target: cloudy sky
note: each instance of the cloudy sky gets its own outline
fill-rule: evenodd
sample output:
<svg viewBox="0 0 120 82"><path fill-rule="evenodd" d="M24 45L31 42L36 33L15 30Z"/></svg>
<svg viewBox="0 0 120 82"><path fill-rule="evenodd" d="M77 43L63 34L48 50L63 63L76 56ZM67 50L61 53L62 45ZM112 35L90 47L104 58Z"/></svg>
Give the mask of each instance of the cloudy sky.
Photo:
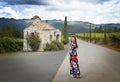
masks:
<svg viewBox="0 0 120 82"><path fill-rule="evenodd" d="M25 18L25 19L33 17L35 15L41 16L39 17L44 20L48 19L59 19L64 20L64 17L67 16L69 21L86 21L98 24L103 23L120 23L120 0L0 0L0 17L10 18L21 19Z"/></svg>

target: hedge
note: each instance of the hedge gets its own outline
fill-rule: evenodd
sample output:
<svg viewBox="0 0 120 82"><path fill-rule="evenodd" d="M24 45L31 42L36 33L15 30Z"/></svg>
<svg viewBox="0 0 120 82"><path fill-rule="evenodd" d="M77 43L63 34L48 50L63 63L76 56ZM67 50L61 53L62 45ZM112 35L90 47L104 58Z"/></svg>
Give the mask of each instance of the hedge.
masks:
<svg viewBox="0 0 120 82"><path fill-rule="evenodd" d="M0 53L10 52L14 52L22 50L23 46L23 42L19 42L14 39L16 38L3 37L4 38L0 38Z"/></svg>
<svg viewBox="0 0 120 82"><path fill-rule="evenodd" d="M63 50L64 49L64 45L60 42L56 41L52 41L51 43L47 43L46 46L47 47L43 50L48 51L54 51Z"/></svg>

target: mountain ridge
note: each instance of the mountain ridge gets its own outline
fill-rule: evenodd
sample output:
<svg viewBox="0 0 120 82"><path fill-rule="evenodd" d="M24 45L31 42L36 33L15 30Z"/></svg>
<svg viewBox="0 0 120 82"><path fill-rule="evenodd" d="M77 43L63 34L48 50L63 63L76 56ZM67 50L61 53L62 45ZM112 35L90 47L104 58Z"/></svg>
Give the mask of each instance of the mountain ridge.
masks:
<svg viewBox="0 0 120 82"><path fill-rule="evenodd" d="M115 23L101 24L93 24L89 22L85 21L86 22L82 21L68 21L68 29L69 27L68 31L71 33L74 32L78 33L81 32L85 32L83 31L88 32L89 30L90 24L92 24L92 29L95 29L93 28L102 26L104 27L105 25L108 26L113 29L114 28L120 28L120 23ZM5 25L9 25L14 26L20 30L23 31L23 29L27 27L29 24L31 20L29 19L21 19L7 18L0 18L0 28ZM55 27L56 28L60 29L62 32L64 25L64 21L62 20L52 19L54 20L49 20L45 21L47 20L42 20L42 22L46 22L51 25Z"/></svg>

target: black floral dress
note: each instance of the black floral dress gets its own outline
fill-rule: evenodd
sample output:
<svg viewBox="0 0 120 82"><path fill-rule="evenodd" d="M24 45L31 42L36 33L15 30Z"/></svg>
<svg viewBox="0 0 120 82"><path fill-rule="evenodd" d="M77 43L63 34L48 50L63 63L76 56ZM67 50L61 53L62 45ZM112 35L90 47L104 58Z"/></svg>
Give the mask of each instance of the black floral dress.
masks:
<svg viewBox="0 0 120 82"><path fill-rule="evenodd" d="M75 78L79 78L80 76L80 71L79 67L77 54L76 47L76 43L73 43L73 41L70 45L70 51L69 49L70 59L70 76Z"/></svg>

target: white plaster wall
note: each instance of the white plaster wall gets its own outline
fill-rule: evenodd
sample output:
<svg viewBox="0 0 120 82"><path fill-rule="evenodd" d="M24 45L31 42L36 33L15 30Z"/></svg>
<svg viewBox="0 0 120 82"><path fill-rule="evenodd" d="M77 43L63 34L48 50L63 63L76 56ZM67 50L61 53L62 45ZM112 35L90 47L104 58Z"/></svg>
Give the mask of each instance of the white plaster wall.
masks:
<svg viewBox="0 0 120 82"><path fill-rule="evenodd" d="M27 31L29 36L31 32L36 32L34 31L38 32L39 29L34 26L30 26L30 27L24 29L24 36L23 47L23 51L32 51L30 47L27 43L27 39L26 41L27 35Z"/></svg>
<svg viewBox="0 0 120 82"><path fill-rule="evenodd" d="M51 34L52 36L52 41L55 40L56 40L56 35L59 34L59 40L61 43L61 31L56 29L54 30L44 30L39 27L33 26L35 25L30 25L29 27L24 29L24 36L23 49L25 51L32 51L30 47L27 43L26 37L27 33L27 31L30 36L31 32L35 32L35 31L39 33L39 37L41 40L41 44L38 50L39 51L44 51L45 46L46 48L46 43L51 43L50 36ZM56 32L55 34L54 36L54 32Z"/></svg>

